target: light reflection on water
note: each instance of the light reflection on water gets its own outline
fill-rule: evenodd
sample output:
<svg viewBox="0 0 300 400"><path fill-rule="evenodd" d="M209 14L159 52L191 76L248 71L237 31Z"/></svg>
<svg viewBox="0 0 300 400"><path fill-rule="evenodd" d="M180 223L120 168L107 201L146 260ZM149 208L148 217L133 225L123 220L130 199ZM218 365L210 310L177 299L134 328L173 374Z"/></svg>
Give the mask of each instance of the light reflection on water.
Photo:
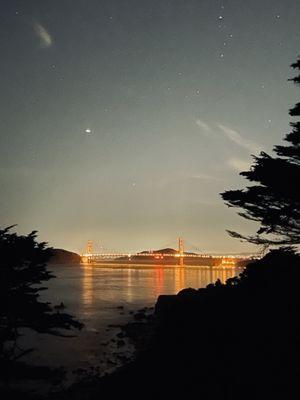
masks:
<svg viewBox="0 0 300 400"><path fill-rule="evenodd" d="M67 267L56 267L54 272L64 279L68 279L68 272L75 273L81 281L78 288L82 302L79 306L79 313L86 314L87 310L92 308L93 305L103 306L107 303L137 307L153 305L160 294L174 294L187 287L200 288L219 279L224 282L238 273L237 269L229 267L220 267L216 268L191 266L163 266L157 265L153 266L123 265L103 265L88 264L77 267L77 271L69 271ZM53 290L56 283L57 282L53 282Z"/></svg>
<svg viewBox="0 0 300 400"><path fill-rule="evenodd" d="M34 334L31 339L40 351L33 353L31 357L32 362L41 364L62 365L70 369L81 368L99 364L99 360L104 357L101 342L109 340L117 331L107 330L109 324L123 324L133 317L128 312L147 306L154 306L157 297L161 294L174 294L186 287L200 288L219 279L224 282L242 271L231 267L220 267L174 266L146 265L142 266L132 265L99 265L88 264L84 265L52 266L48 268L58 277L49 281L48 285L49 289L42 293L42 299L58 305L61 301L67 306L67 311L85 323L85 327L76 338L69 339L55 338L44 335ZM123 309L117 308L123 305Z"/></svg>

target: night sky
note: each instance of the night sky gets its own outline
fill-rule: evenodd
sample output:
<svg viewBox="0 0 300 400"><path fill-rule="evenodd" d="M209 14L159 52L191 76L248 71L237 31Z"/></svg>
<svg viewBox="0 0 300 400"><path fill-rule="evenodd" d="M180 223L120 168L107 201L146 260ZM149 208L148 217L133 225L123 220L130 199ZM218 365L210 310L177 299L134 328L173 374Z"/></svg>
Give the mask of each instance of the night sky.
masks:
<svg viewBox="0 0 300 400"><path fill-rule="evenodd" d="M0 209L1 227L17 224L19 233L39 230L39 238L54 246L81 252L87 239L94 240L96 250L100 245L107 249L138 250L174 245L179 234L205 251L218 252L249 251L254 248L229 237L224 229L233 229L245 234L254 232L255 225L247 223L224 205L219 193L225 190L244 187L248 182L237 175L239 171L247 169L251 163L251 155L263 150L268 152L290 131L288 110L297 100L298 90L286 80L294 75L289 66L300 54L299 14L300 0L230 0L226 1L202 0L0 0L0 67L1 79L0 102L0 182L1 186Z"/></svg>

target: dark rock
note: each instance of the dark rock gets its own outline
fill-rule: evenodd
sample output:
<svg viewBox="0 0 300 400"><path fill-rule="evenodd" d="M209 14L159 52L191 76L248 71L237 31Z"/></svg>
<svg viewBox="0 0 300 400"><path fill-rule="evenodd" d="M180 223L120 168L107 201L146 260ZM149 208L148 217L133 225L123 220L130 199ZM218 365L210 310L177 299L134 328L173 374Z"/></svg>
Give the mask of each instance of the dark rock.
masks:
<svg viewBox="0 0 300 400"><path fill-rule="evenodd" d="M176 295L160 295L157 300L155 307L155 314L159 315L163 315L167 313L173 308L175 303L177 302L178 298Z"/></svg>
<svg viewBox="0 0 300 400"><path fill-rule="evenodd" d="M184 297L195 296L193 295L197 294L197 290L193 288L186 288L178 292L177 296L179 297L183 297L184 295Z"/></svg>
<svg viewBox="0 0 300 400"><path fill-rule="evenodd" d="M146 317L145 313L141 312L139 312L134 315L134 319L138 320L142 320L146 318Z"/></svg>

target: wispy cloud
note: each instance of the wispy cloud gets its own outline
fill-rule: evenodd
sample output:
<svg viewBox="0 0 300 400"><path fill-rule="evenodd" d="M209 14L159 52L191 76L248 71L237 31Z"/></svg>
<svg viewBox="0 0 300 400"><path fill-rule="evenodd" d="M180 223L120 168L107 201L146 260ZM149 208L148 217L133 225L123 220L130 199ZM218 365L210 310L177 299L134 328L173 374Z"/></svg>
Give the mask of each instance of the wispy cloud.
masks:
<svg viewBox="0 0 300 400"><path fill-rule="evenodd" d="M52 37L45 27L38 23L35 23L34 25L34 29L40 41L41 47L46 48L50 47L52 46L54 42Z"/></svg>
<svg viewBox="0 0 300 400"><path fill-rule="evenodd" d="M251 161L250 160L248 161L236 158L230 158L227 163L231 167L235 170L239 172L250 170L249 169L251 165Z"/></svg>
<svg viewBox="0 0 300 400"><path fill-rule="evenodd" d="M202 120L200 119L196 119L196 125L200 128L206 133L211 132L212 130L210 126Z"/></svg>
<svg viewBox="0 0 300 400"><path fill-rule="evenodd" d="M245 138L242 136L236 131L232 129L221 124L217 124L217 126L227 137L230 140L236 144L252 153L259 153L261 150L261 146L254 142Z"/></svg>

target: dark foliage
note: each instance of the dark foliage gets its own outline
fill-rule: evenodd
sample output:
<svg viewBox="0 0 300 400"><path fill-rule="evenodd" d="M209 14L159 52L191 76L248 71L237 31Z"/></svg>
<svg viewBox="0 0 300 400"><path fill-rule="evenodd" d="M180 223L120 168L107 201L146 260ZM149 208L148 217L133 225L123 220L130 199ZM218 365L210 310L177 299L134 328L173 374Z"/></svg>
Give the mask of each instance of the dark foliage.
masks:
<svg viewBox="0 0 300 400"><path fill-rule="evenodd" d="M278 157L273 157L263 152L258 157L254 157L254 163L249 171L243 172L240 174L251 182L259 183L256 185L250 186L242 190L236 190L226 191L221 194L226 203L230 207L236 207L244 210L238 214L249 220L256 221L261 225L255 236L245 237L236 232L228 231L231 235L238 238L245 239L253 243L262 244L282 244L291 245L300 244L300 192L299 188L300 176L300 121L291 123L292 131L286 135L285 139L289 144L284 146L280 145L273 148ZM300 117L300 103L297 103L290 111L291 116ZM300 70L300 59L296 63L292 64L293 68ZM297 84L300 84L300 74L291 80Z"/></svg>
<svg viewBox="0 0 300 400"><path fill-rule="evenodd" d="M38 243L36 240L36 231L32 232L26 236L22 236L10 232L11 227L0 231L0 252L1 256L0 261L0 359L3 363L6 360L16 360L33 349L20 350L17 345L17 340L20 334L20 328L29 328L42 333L46 333L63 336L63 330L69 330L72 328L81 328L82 324L77 321L67 313L62 313L54 312L50 303L40 301L39 296L39 292L47 288L41 286L42 283L54 277L46 268L46 264L52 254L52 250L46 247L46 243Z"/></svg>

